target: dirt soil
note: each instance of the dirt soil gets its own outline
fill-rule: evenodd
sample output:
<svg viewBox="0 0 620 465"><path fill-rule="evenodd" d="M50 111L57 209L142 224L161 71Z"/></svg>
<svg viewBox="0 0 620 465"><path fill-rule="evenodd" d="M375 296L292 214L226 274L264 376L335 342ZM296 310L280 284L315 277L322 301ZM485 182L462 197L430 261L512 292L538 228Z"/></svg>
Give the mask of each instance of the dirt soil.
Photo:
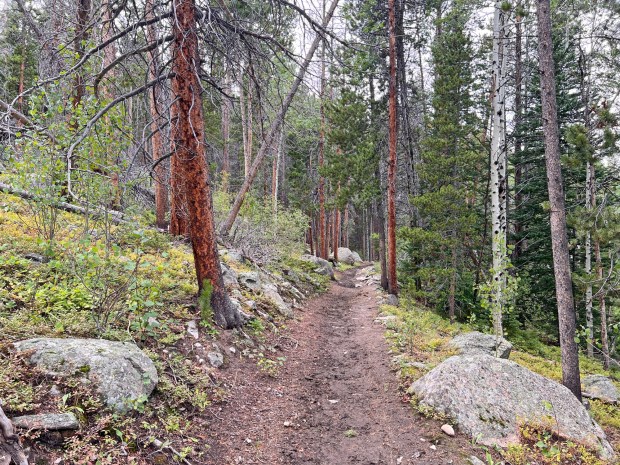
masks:
<svg viewBox="0 0 620 465"><path fill-rule="evenodd" d="M281 354L287 358L277 377L273 378L247 366L252 360L234 360L226 375L232 387L228 402L209 420L210 448L206 462L214 464L367 465L430 465L465 464L469 455L482 455L462 433L450 438L440 431L441 422L422 417L414 411L399 388L397 376L388 366L391 358L384 336L384 326L373 321L378 313L378 295L375 286L356 287L356 269L352 269L340 275L328 292L307 302L298 320L288 323Z"/></svg>

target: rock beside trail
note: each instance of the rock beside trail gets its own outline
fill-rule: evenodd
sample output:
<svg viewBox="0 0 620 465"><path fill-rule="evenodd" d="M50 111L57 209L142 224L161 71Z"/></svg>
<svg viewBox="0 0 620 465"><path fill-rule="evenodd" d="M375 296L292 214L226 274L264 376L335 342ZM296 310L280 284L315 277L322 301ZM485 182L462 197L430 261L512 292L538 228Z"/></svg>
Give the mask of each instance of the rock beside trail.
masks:
<svg viewBox="0 0 620 465"><path fill-rule="evenodd" d="M68 430L77 430L80 426L79 422L73 413L51 414L40 414L15 417L11 419L13 426L24 429L33 430L57 431Z"/></svg>
<svg viewBox="0 0 620 465"><path fill-rule="evenodd" d="M354 260L356 263L360 263L363 262L362 258L360 256L357 252L353 251L352 252L352 253Z"/></svg>
<svg viewBox="0 0 620 465"><path fill-rule="evenodd" d="M256 292L261 289L261 282L260 278L259 273L255 271L247 272L238 274L238 282L244 287L252 291Z"/></svg>
<svg viewBox="0 0 620 465"><path fill-rule="evenodd" d="M301 260L312 263L318 267L315 270L316 273L334 278L334 273L332 265L330 262L322 258L307 254L301 256Z"/></svg>
<svg viewBox="0 0 620 465"><path fill-rule="evenodd" d="M128 401L150 396L158 381L157 370L149 357L133 343L93 339L70 339L36 338L17 342L13 345L20 352L33 351L28 361L50 376L71 376L76 375L93 384L107 406L114 410L121 412L128 410Z"/></svg>
<svg viewBox="0 0 620 465"><path fill-rule="evenodd" d="M581 380L583 388L583 393L584 397L601 400L608 403L617 403L619 400L619 394L618 390L612 381L608 377L601 375L595 375L587 375Z"/></svg>
<svg viewBox="0 0 620 465"><path fill-rule="evenodd" d="M483 444L505 446L519 441L519 426L525 423L541 424L553 431L560 437L585 445L599 452L602 457L608 459L615 455L603 431L597 423L592 420L585 408L566 387L537 374L511 361L481 354L454 356L448 359L411 385L409 392L416 396L421 405L427 406L453 419L462 431L477 439Z"/></svg>
<svg viewBox="0 0 620 465"><path fill-rule="evenodd" d="M262 283L262 289L263 295L269 299L275 306L278 312L284 316L288 317L292 317L292 312L291 307L287 304L285 302L279 293L276 285L272 283Z"/></svg>
<svg viewBox="0 0 620 465"><path fill-rule="evenodd" d="M513 347L511 343L504 338L500 338L498 342L495 336L474 331L474 332L465 333L458 335L450 341L450 345L460 350L460 353L464 355L484 354L506 359L508 358Z"/></svg>
<svg viewBox="0 0 620 465"><path fill-rule="evenodd" d="M345 247L338 247L338 261L349 265L353 265L357 262L361 262L361 259L358 254Z"/></svg>
<svg viewBox="0 0 620 465"><path fill-rule="evenodd" d="M229 266L222 262L221 265L224 284L225 286L235 288L239 286L238 277L237 273L231 268Z"/></svg>

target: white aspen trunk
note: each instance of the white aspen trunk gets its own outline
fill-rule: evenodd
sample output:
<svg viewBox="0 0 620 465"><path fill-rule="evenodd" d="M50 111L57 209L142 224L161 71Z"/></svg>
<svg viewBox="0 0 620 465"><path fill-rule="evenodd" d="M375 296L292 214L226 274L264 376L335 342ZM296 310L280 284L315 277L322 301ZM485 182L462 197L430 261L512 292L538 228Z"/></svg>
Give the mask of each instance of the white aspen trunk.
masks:
<svg viewBox="0 0 620 465"><path fill-rule="evenodd" d="M593 304L592 300L593 296L592 287L592 263L591 230L586 231L585 250L585 271L587 275L587 283L585 301L586 299L586 315L587 337L587 353L588 357L593 357L593 343L594 339L593 318ZM588 160L587 166L586 179L586 208L588 212L592 210L593 186L593 168Z"/></svg>
<svg viewBox="0 0 620 465"><path fill-rule="evenodd" d="M274 166L273 177L273 212L276 219L277 219L278 209L278 196L279 182L280 164L282 156L284 135L284 128L280 128L280 135L276 152L276 157Z"/></svg>
<svg viewBox="0 0 620 465"><path fill-rule="evenodd" d="M505 268L507 249L507 224L506 220L507 194L507 187L506 168L507 162L505 130L505 95L506 73L505 45L506 33L506 12L502 10L502 1L497 1L495 7L493 28L492 99L492 129L491 152L491 215L493 232L492 237L493 277L494 283L493 308L493 326L494 332L497 337L503 336L502 314L505 303L506 272Z"/></svg>

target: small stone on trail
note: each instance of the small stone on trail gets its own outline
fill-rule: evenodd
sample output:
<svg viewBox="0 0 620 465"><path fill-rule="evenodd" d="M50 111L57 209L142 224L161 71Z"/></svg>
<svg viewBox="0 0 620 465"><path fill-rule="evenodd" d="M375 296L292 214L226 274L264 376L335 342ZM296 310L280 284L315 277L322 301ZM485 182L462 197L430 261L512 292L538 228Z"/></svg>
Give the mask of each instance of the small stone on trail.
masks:
<svg viewBox="0 0 620 465"><path fill-rule="evenodd" d="M57 397L61 396L61 392L58 387L57 385L54 385L50 388L49 395L53 397Z"/></svg>
<svg viewBox="0 0 620 465"><path fill-rule="evenodd" d="M209 362L213 367L218 368L222 366L224 362L224 358L222 354L220 353L214 352L210 352L207 354L207 358Z"/></svg>
<svg viewBox="0 0 620 465"><path fill-rule="evenodd" d="M236 353L236 349L234 347L230 347L229 350L232 354L235 354Z"/></svg>
<svg viewBox="0 0 620 465"><path fill-rule="evenodd" d="M339 402L339 400L329 400L328 398L328 402L332 404L335 404Z"/></svg>
<svg viewBox="0 0 620 465"><path fill-rule="evenodd" d="M449 436L455 436L455 432L452 426L448 424L444 424L441 428L442 431Z"/></svg>
<svg viewBox="0 0 620 465"><path fill-rule="evenodd" d="M469 465L485 465L485 464L482 460L475 456L470 456L467 460Z"/></svg>
<svg viewBox="0 0 620 465"><path fill-rule="evenodd" d="M438 449L437 448L434 444L430 446L430 449L434 451Z"/></svg>
<svg viewBox="0 0 620 465"><path fill-rule="evenodd" d="M253 441L249 438L246 438L245 442L248 444L251 444L252 442Z"/></svg>
<svg viewBox="0 0 620 465"><path fill-rule="evenodd" d="M286 421L282 424L286 427L291 427L292 425L290 421Z"/></svg>
<svg viewBox="0 0 620 465"><path fill-rule="evenodd" d="M191 335L194 339L198 339L199 337L199 333L197 325L195 320L192 320L187 323L187 333Z"/></svg>

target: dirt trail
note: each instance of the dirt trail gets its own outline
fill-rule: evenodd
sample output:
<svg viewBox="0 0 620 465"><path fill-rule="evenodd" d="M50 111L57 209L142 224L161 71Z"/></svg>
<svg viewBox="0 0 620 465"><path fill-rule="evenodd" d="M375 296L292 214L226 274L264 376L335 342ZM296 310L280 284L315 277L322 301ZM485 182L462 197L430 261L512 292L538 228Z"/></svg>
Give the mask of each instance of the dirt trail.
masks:
<svg viewBox="0 0 620 465"><path fill-rule="evenodd" d="M286 332L289 341L296 341L283 352L287 359L276 380L262 376L241 378L254 370L244 370L242 365L234 366L236 381L231 400L211 422L210 435L216 434L206 463L220 464L361 465L428 465L465 464L465 458L475 452L465 437L448 438L440 430L441 423L417 416L399 394L396 374L389 370L390 355L383 334L383 326L373 322L378 310L376 289L371 286L355 287L355 270L349 270L323 295L308 302L299 321L290 323Z"/></svg>

